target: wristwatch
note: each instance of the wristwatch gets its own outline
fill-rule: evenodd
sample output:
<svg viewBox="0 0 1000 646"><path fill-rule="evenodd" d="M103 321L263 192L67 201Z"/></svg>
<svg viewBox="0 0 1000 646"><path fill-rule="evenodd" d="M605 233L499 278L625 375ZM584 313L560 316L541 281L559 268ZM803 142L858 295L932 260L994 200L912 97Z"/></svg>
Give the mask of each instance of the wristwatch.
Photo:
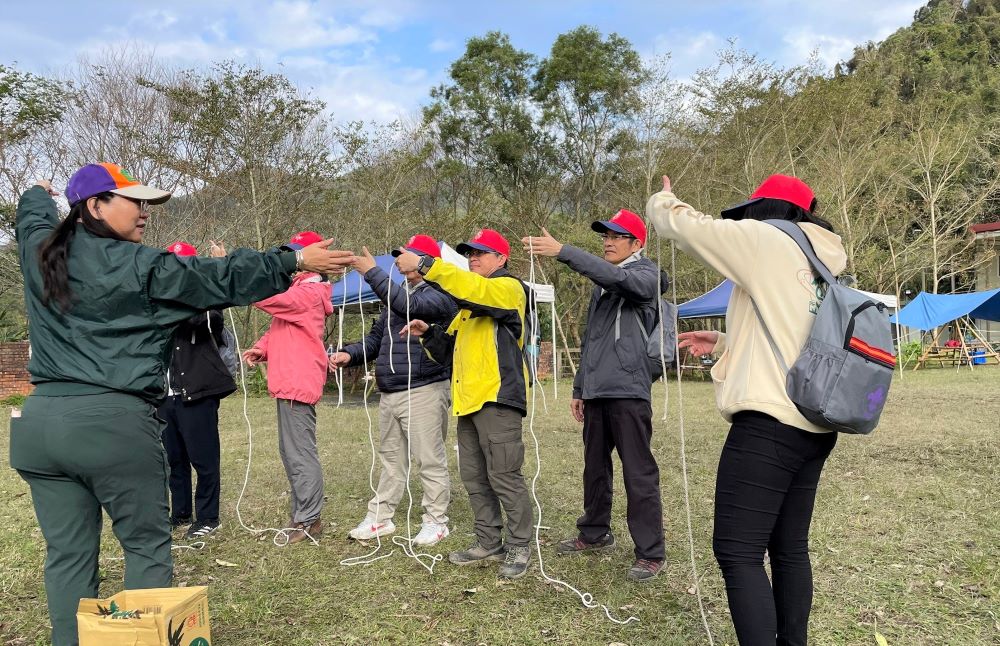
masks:
<svg viewBox="0 0 1000 646"><path fill-rule="evenodd" d="M423 255L418 263L417 268L417 272L422 276L426 274L434 263L435 259L434 257L427 255Z"/></svg>

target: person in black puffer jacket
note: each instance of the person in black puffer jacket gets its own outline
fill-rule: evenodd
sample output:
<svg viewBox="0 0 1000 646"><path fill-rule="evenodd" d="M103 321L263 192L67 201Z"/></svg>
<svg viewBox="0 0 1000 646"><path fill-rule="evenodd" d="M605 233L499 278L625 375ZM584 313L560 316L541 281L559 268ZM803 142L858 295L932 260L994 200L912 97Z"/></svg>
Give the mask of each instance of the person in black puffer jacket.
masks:
<svg viewBox="0 0 1000 646"><path fill-rule="evenodd" d="M407 459L406 446L410 446L412 466L419 470L423 489L423 514L421 530L414 539L416 545L433 545L449 534L447 511L450 500L450 482L444 445L449 416L451 363L436 363L424 351L417 338L400 338L400 332L412 318L447 326L457 314L457 305L451 297L425 283L418 272L406 272L406 285L392 285L388 274L376 265L374 258L365 250L354 265L378 296L387 306L363 340L340 349L330 357L330 369L361 364L374 359L376 382L380 391L380 454L382 470L376 494L369 503L367 516L348 534L357 541L394 533L393 514L406 488ZM405 245L408 251L437 258L441 256L437 242L427 235L416 235Z"/></svg>
<svg viewBox="0 0 1000 646"><path fill-rule="evenodd" d="M219 346L224 343L222 332L224 324L222 313L217 309L196 314L180 324L173 337L172 353L167 374L168 396L156 412L166 423L161 436L170 467L169 486L171 494L171 526L176 527L191 524L184 537L190 540L203 538L219 527L220 473L220 449L218 414L220 400L236 390L236 385L219 352ZM181 241L167 246L168 250L181 257L196 256L198 251L191 245ZM194 495L196 512L192 523L192 466L197 474L197 483Z"/></svg>

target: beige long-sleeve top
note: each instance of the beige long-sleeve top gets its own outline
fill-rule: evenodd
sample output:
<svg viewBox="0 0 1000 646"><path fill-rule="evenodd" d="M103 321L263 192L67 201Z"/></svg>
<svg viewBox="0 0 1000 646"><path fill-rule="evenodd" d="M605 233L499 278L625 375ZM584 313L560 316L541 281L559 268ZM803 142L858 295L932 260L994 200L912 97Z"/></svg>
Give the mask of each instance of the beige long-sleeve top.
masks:
<svg viewBox="0 0 1000 646"><path fill-rule="evenodd" d="M735 284L726 314L726 334L722 334L713 352L721 354L711 373L715 386L717 407L728 422L736 412L750 410L765 413L786 424L811 432L829 432L805 420L785 391L785 374L773 352L753 307L754 303L785 361L791 367L804 345L827 286L813 274L806 257L791 238L779 229L755 220L731 220L717 219L699 212L666 190L651 196L645 211L659 235L676 241L678 247L731 280ZM835 276L846 268L846 254L839 236L814 224L805 223L800 225L812 244L816 253Z"/></svg>

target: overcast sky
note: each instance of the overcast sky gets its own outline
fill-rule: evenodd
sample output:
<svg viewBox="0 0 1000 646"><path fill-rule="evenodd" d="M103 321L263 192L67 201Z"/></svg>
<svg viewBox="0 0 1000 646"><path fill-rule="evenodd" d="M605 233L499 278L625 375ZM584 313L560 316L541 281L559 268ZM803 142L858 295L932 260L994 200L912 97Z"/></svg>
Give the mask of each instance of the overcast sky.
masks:
<svg viewBox="0 0 1000 646"><path fill-rule="evenodd" d="M671 53L674 76L683 78L714 61L715 53L734 37L741 46L783 66L805 62L814 49L826 68L849 56L855 45L884 38L909 22L923 2L908 0L842 0L838 3L781 0L673 2L551 0L488 2L421 2L406 0L287 0L267 2L260 0L175 0L169 3L65 0L40 4L13 0L0 0L0 62L37 73L59 74L79 56L97 53L107 47L131 42L151 49L157 58L174 66L201 67L212 61L236 59L284 73L303 90L325 101L336 118L387 120L414 112L427 100L429 88L443 81L450 63L462 53L466 39L497 29L508 33L514 45L544 57L556 36L584 23L628 38L643 56Z"/></svg>

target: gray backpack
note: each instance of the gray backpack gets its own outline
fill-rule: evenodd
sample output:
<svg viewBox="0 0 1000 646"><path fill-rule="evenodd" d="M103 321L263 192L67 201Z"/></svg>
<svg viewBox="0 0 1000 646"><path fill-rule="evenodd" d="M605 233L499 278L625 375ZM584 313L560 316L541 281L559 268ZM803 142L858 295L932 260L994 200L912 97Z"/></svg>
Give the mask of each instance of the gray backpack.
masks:
<svg viewBox="0 0 1000 646"><path fill-rule="evenodd" d="M632 309L646 347L647 362L649 364L652 380L656 381L662 377L664 364L668 367L674 363L677 340L676 322L677 318L677 306L666 299L660 298L656 300L659 305L659 311L652 330L648 332L637 309ZM624 299L619 305L615 326L615 342L620 338L620 320Z"/></svg>
<svg viewBox="0 0 1000 646"><path fill-rule="evenodd" d="M875 429L885 403L896 361L890 325L885 305L856 290L840 285L824 263L818 259L807 237L797 224L783 220L766 220L766 224L774 226L793 238L805 255L813 269L827 284L827 294L820 305L812 330L800 355L789 370L754 303L754 309L781 368L787 373L786 390L791 400L807 420L819 426L844 433L869 434Z"/></svg>

